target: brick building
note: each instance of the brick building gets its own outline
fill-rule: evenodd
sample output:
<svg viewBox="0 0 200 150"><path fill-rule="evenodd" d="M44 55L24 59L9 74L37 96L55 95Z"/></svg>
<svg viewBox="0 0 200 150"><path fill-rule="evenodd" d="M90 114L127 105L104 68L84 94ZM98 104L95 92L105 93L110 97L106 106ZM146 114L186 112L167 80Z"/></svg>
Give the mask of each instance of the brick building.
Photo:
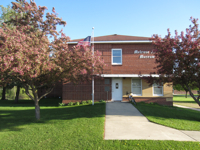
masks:
<svg viewBox="0 0 200 150"><path fill-rule="evenodd" d="M154 102L165 105L173 105L172 101L173 93L172 91L173 89L165 84L162 86L158 86L156 85L150 86L143 80L139 78L139 74L146 75L156 70L152 69L155 67L155 58L152 52L153 45L152 44L148 37L127 36L114 34L115 35L102 36L94 38L94 42L95 46L94 50L100 51L104 60L107 65L104 69L101 78L95 78L94 84L94 101L100 100L123 101L127 100L126 92L133 92L136 102L143 101L148 102ZM63 103L76 102L74 101L92 100L92 86L91 82L86 82L75 85L71 83L67 84L63 84L62 91L62 95ZM74 46L82 39L72 40L72 41L68 43L70 47Z"/></svg>

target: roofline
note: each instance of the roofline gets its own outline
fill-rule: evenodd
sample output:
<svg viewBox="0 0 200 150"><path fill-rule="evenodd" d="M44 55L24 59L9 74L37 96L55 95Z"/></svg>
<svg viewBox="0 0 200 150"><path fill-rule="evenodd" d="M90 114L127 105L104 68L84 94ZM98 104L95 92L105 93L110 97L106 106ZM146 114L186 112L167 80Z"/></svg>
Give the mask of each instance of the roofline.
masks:
<svg viewBox="0 0 200 150"><path fill-rule="evenodd" d="M96 44L105 43L152 43L152 41L148 40L150 41L146 40L136 40L134 41L94 41L94 45L96 42ZM79 42L77 41L75 42L68 42L68 44L76 44Z"/></svg>

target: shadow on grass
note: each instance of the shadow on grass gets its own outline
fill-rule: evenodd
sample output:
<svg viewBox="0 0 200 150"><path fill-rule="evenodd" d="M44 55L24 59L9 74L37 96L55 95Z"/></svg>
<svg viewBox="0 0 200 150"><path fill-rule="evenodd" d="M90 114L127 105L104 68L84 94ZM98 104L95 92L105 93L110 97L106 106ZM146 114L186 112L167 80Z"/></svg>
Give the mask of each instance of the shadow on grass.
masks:
<svg viewBox="0 0 200 150"><path fill-rule="evenodd" d="M24 104L20 102L18 106L19 108L15 105L13 103L14 107L8 107L8 105L4 105L6 106L5 110L3 105L0 110L0 131L4 130L4 131L8 130L9 131L18 131L22 130L19 126L28 124L37 123L46 123L52 120L69 120L77 118L86 118L101 117L105 116L105 103L95 103L95 105L94 106L90 105L70 106L54 107L43 107L42 106L40 110L41 117L40 121L36 121L35 116L35 112L34 107L29 107L28 102L25 102ZM25 103L28 106L22 107L19 106L24 106ZM40 104L40 106L44 105ZM58 106L58 102L57 105L55 106ZM35 105L30 105L33 106Z"/></svg>
<svg viewBox="0 0 200 150"><path fill-rule="evenodd" d="M16 102L13 100L0 100L0 106L7 107L34 107L35 105L34 106L34 101L32 100L19 100L18 103L14 103ZM45 98L47 99L42 99L39 101L39 105L42 106L58 106L58 103L62 103L62 99L54 98Z"/></svg>
<svg viewBox="0 0 200 150"><path fill-rule="evenodd" d="M11 102L7 102L7 105L4 101L4 106L0 108L0 131L19 131L23 129L19 126L24 125L38 123L44 124L52 121L61 120L69 120L79 118L83 118L104 117L105 115L105 103L95 103L95 105L94 106L90 105L70 106L56 107L55 106L58 106L58 101L60 101L60 99L55 100L51 103L46 98L45 100L41 100L40 105L40 106L44 106L40 108L41 114L41 119L40 121L36 121L35 117L35 113L34 106L32 101L27 102L26 100L21 102L24 102L24 104L20 102L17 106ZM158 117L164 120L172 118L173 119L178 119L183 120L194 121L199 123L200 119L199 114L200 116L200 112L187 109L184 109L176 107L162 106L155 104L154 104L137 103L136 107L143 115L148 116ZM54 107L43 107L45 106L54 106ZM28 106L24 106L25 104ZM49 102L49 104L46 103Z"/></svg>

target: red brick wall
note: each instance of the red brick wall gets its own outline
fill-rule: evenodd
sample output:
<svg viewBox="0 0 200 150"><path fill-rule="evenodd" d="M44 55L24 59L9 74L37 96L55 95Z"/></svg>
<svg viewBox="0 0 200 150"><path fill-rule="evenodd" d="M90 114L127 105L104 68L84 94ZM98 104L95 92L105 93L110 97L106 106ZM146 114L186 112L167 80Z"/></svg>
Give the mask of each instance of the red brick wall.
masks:
<svg viewBox="0 0 200 150"><path fill-rule="evenodd" d="M155 59L149 58L140 58L139 59L140 55L149 56L153 56L153 54L134 54L135 49L136 50L147 51L151 52L153 48L153 45L150 43L131 43L129 44L95 44L95 50L96 50L100 51L104 60L105 64L107 64L107 65L104 69L103 74L140 74L138 73L144 74L148 74L155 71L155 69L153 69L155 66ZM114 48L118 48L122 49L122 65L112 65L111 61L111 57L112 49ZM75 45L69 45L69 48L73 46Z"/></svg>
<svg viewBox="0 0 200 150"><path fill-rule="evenodd" d="M58 83L60 82L56 83L56 84L52 92L45 96L48 98L57 98L62 97L62 86L63 88L62 83ZM45 93L45 89L39 89L38 91L38 95L39 97Z"/></svg>
<svg viewBox="0 0 200 150"><path fill-rule="evenodd" d="M151 52L153 45L150 43L134 43L130 44L95 44L95 50L99 50L101 52L102 56L102 57L107 65L104 69L103 74L140 74L138 73L144 74L148 74L155 71L153 68L155 67L155 59L149 58L139 58L140 55L147 55L149 56L153 54L134 54L134 50L149 51ZM91 100L92 98L91 93L92 95L92 87L91 83L83 83L76 85L69 83L70 84L65 84L63 85L63 89L59 86L55 87L53 91L46 97L60 97L62 94L63 101L64 103L68 103L70 101L75 101L80 100L78 101L87 100ZM104 80L98 80L96 78L95 83L95 97L94 95L95 100L107 100L107 92L103 91L106 85L104 85ZM112 49L114 48L121 48L122 50L122 65L112 65L111 62L111 57ZM109 96L108 98L110 101L111 97L111 92L109 92ZM69 49L70 48L75 45L69 45ZM40 94L43 92L39 91L38 93ZM111 87L111 83L109 86Z"/></svg>
<svg viewBox="0 0 200 150"><path fill-rule="evenodd" d="M91 81L89 82L81 83L76 85L72 83L64 84L63 85L63 101L61 102L66 103L80 101L92 100L92 83ZM94 98L96 101L103 100L107 100L107 92L103 91L105 90L105 86L109 86L110 88L110 92L108 92L108 100L111 100L111 78L106 78L109 79L110 79L110 84L105 84L104 78L96 78L94 81Z"/></svg>
<svg viewBox="0 0 200 150"><path fill-rule="evenodd" d="M107 64L103 71L103 74L140 74L138 73L144 74L148 74L155 71L154 66L155 68L155 59L149 58L138 58L142 55L147 56L145 55L152 56L151 52L154 46L150 43L133 43L131 44L95 44L95 50L99 50L102 55L103 60L104 59L105 64ZM63 84L63 103L68 103L71 101L76 102L74 101L91 100L92 98L92 88L91 83L83 83L76 85L74 85L71 83L67 84ZM97 81L96 79L95 84L95 94L94 99L97 100L102 100L100 99L106 100L107 98L107 94L104 90L104 81L102 80ZM122 65L112 65L111 61L111 57L112 49L114 48L118 48L122 49ZM142 99L138 99L138 101L153 102L161 103L165 105L171 105L171 103L170 102L166 102L166 98L155 99L157 98L144 98ZM133 54L135 50L148 51L149 51L149 54ZM108 100L111 100L111 92L109 92L109 96ZM70 48L75 45L69 45L69 49ZM110 86L111 88L111 83Z"/></svg>
<svg viewBox="0 0 200 150"><path fill-rule="evenodd" d="M174 90L174 94L178 94L185 95L186 93L185 91L182 91ZM197 91L198 90L192 90L193 95L194 94L198 94ZM188 96L189 94L189 92L187 92L187 94Z"/></svg>
<svg viewBox="0 0 200 150"><path fill-rule="evenodd" d="M140 97L142 98L136 97L138 98L134 98L136 102L140 102L151 103L149 102L157 103L161 105L164 105L173 106L173 101L166 101L166 98L158 98L144 97ZM123 98L123 101L128 101L127 98Z"/></svg>

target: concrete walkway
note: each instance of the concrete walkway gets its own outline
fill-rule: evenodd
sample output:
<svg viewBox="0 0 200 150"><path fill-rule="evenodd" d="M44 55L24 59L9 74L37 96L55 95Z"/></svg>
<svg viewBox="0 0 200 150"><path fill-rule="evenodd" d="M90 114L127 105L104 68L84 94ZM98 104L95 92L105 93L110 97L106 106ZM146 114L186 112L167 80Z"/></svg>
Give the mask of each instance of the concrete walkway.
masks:
<svg viewBox="0 0 200 150"><path fill-rule="evenodd" d="M172 105L174 106L182 108L185 108L193 110L200 111L200 109L196 108L189 107L180 105L174 104Z"/></svg>
<svg viewBox="0 0 200 150"><path fill-rule="evenodd" d="M148 140L166 140L185 141L200 141L200 132L198 131L182 131L171 128L156 124L151 122L136 109L131 103L121 102L107 102L106 105L106 112L105 131L105 135L104 139L107 140L137 140L141 139Z"/></svg>

